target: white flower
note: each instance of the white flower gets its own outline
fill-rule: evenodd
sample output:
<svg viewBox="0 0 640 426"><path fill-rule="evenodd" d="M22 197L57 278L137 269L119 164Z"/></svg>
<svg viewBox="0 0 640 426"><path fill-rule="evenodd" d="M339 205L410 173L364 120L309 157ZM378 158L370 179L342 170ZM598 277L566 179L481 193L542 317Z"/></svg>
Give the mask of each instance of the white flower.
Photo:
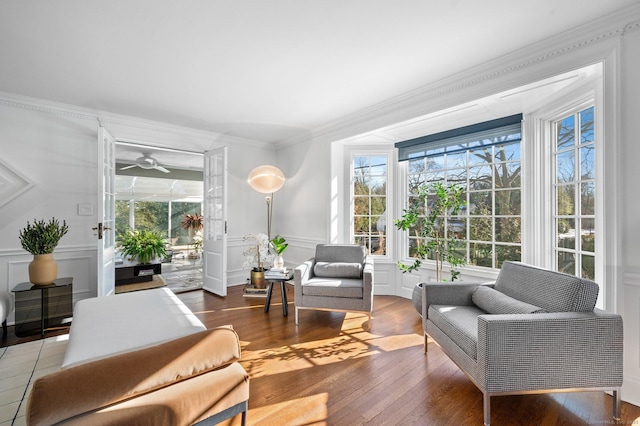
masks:
<svg viewBox="0 0 640 426"><path fill-rule="evenodd" d="M245 261L243 264L243 269L250 269L254 267L262 269L265 262L270 262L270 257L272 257L269 251L269 237L265 234L260 233L244 236L243 241L250 241L250 246L242 253L245 257Z"/></svg>

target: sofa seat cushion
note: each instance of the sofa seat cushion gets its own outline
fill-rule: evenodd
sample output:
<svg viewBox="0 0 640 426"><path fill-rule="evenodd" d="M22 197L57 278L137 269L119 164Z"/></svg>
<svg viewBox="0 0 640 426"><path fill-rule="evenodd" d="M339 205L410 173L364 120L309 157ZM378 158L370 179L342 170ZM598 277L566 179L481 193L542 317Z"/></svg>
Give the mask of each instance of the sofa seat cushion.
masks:
<svg viewBox="0 0 640 426"><path fill-rule="evenodd" d="M429 305L428 319L441 330L468 355L475 360L477 359L478 325L478 321L477 317L487 313L476 306Z"/></svg>
<svg viewBox="0 0 640 426"><path fill-rule="evenodd" d="M490 314L520 314L541 313L546 311L536 306L526 303L508 296L492 288L485 286L480 286L472 293L472 301L476 306Z"/></svg>
<svg viewBox="0 0 640 426"><path fill-rule="evenodd" d="M345 278L341 279L337 278L329 278L316 277L312 278L302 285L302 296L315 296L363 299L363 283L361 279L355 279Z"/></svg>
<svg viewBox="0 0 640 426"><path fill-rule="evenodd" d="M316 262L314 266L314 275L318 277L327 278L359 278L362 276L363 266L361 263L335 262Z"/></svg>

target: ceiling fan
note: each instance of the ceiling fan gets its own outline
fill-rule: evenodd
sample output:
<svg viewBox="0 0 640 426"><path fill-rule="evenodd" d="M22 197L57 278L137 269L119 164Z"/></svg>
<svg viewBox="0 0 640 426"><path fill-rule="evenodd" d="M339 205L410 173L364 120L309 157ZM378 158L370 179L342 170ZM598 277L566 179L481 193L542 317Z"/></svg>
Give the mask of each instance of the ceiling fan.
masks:
<svg viewBox="0 0 640 426"><path fill-rule="evenodd" d="M136 159L136 163L131 165L120 168L120 170L124 170L129 169L135 167L139 167L146 170L151 169L155 169L165 173L170 173L170 171L164 167L158 164L156 159L151 157L149 154L143 153L143 156Z"/></svg>

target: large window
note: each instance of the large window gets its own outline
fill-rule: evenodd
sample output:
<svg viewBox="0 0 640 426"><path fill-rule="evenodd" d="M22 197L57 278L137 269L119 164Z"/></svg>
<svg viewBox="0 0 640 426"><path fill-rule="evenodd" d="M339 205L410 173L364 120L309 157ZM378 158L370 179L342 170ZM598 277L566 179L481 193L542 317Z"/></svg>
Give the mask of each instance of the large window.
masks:
<svg viewBox="0 0 640 426"><path fill-rule="evenodd" d="M465 206L456 217L442 218L447 222L443 229L445 233L454 232L462 242L458 249L471 265L498 268L506 260L522 260L521 224L521 115L518 115L404 142L398 143L400 161L407 161L407 192L409 199L417 194L420 186L441 183L447 186L457 185L462 187ZM415 248L422 243L417 236L408 233L409 256L413 257Z"/></svg>
<svg viewBox="0 0 640 426"><path fill-rule="evenodd" d="M595 248L596 238L595 227L596 185L594 107L592 106L566 116L554 122L554 147L553 152L554 160L554 212L555 236L554 240L555 266L557 270L595 280Z"/></svg>
<svg viewBox="0 0 640 426"><path fill-rule="evenodd" d="M353 155L351 165L351 175L352 205L351 212L352 226L351 239L353 243L365 245L371 255L385 255L387 248L386 232L387 216L388 157L384 155Z"/></svg>
<svg viewBox="0 0 640 426"><path fill-rule="evenodd" d="M123 200L116 200L116 235L120 235L130 229L145 230L158 232L164 236L172 245L176 246L189 245L191 239L187 230L181 228L181 223L184 218L185 214L192 214L196 213L201 214L202 208L202 203L194 202L186 202L170 201L166 202L158 201L153 202L145 201Z"/></svg>
<svg viewBox="0 0 640 426"><path fill-rule="evenodd" d="M153 178L123 175L116 175L116 237L129 229L147 230L161 233L172 246L188 245L191 241L188 231L181 228L181 222L186 214L202 213L202 202L203 186L202 181Z"/></svg>

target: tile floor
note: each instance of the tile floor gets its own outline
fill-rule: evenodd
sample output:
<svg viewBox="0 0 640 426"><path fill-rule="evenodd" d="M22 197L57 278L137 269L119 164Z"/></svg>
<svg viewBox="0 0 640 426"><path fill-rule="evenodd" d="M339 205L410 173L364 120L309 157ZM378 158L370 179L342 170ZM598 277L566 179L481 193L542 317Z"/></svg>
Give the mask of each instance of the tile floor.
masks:
<svg viewBox="0 0 640 426"><path fill-rule="evenodd" d="M162 276L170 289L175 293L194 290L202 288L203 282L203 265L201 259L185 259L173 259L172 262L162 264Z"/></svg>
<svg viewBox="0 0 640 426"><path fill-rule="evenodd" d="M46 339L0 348L0 426L8 426L12 425L19 426L26 425L25 415L27 396L30 391L32 382L42 376L59 370L62 363L67 343L68 335L47 337Z"/></svg>

